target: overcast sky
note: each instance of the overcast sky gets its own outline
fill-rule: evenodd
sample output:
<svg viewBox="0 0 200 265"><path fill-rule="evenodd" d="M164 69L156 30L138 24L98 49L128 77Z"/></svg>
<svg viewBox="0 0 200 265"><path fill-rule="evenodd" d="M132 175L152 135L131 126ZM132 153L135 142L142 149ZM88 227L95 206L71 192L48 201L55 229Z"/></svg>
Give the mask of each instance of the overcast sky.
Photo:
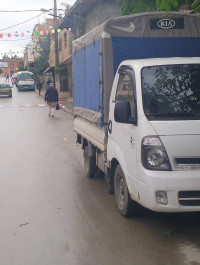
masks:
<svg viewBox="0 0 200 265"><path fill-rule="evenodd" d="M25 0L4 0L0 8L0 34L4 34L0 36L0 58L2 58L5 53L10 55L11 51L15 55L22 56L25 48L27 44L31 42L31 35L35 24L39 24L45 22L46 17L53 18L53 16L49 16L48 13L44 13L40 11L24 12L3 12L6 11L13 11L36 10L41 10L41 8L48 9L54 9L54 0L31 0L33 1ZM75 0L57 0L57 9L65 9L65 6L61 3L72 5L77 1ZM65 12L60 11L62 15ZM8 37L8 34L11 34L11 37Z"/></svg>

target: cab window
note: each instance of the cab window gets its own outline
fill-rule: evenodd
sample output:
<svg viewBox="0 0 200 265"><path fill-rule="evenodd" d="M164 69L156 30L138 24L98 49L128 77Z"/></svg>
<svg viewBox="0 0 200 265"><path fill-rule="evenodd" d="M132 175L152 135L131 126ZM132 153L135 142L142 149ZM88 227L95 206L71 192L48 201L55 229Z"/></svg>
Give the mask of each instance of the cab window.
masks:
<svg viewBox="0 0 200 265"><path fill-rule="evenodd" d="M115 99L115 101L127 101L130 103L131 111L131 115L134 116L135 105L134 100L134 91L131 77L129 73L124 72L119 75L119 79L118 83L117 88Z"/></svg>

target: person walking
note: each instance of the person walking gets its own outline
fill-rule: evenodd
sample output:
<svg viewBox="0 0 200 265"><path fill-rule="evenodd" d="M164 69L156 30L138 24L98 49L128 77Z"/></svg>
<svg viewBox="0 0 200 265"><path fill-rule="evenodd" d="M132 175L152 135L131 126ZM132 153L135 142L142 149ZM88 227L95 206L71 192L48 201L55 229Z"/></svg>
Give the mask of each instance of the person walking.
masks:
<svg viewBox="0 0 200 265"><path fill-rule="evenodd" d="M14 84L14 80L15 82L13 75L11 79L12 85L13 87Z"/></svg>
<svg viewBox="0 0 200 265"><path fill-rule="evenodd" d="M39 97L40 96L42 85L40 81L38 80L37 84L37 88L39 93Z"/></svg>
<svg viewBox="0 0 200 265"><path fill-rule="evenodd" d="M46 90L48 88L51 82L52 82L50 78L49 77L46 83Z"/></svg>
<svg viewBox="0 0 200 265"><path fill-rule="evenodd" d="M9 75L7 73L6 76L5 82L8 81L9 83Z"/></svg>
<svg viewBox="0 0 200 265"><path fill-rule="evenodd" d="M49 116L54 117L55 113L56 105L58 101L58 93L56 88L54 87L52 82L50 82L49 86L46 91L45 96L45 100L47 103L49 107Z"/></svg>

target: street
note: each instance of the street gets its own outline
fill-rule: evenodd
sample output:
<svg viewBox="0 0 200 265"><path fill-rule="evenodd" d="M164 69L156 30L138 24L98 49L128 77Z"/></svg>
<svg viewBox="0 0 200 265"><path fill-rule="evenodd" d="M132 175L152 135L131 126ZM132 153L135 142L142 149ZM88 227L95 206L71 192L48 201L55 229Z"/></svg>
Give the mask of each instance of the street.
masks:
<svg viewBox="0 0 200 265"><path fill-rule="evenodd" d="M14 85L12 98L0 98L0 122L1 126L0 135L1 156L0 163L0 265L7 265L147 265L195 265L200 264L200 213L169 214L155 213L145 210L136 218L125 218L120 215L115 204L114 196L108 194L108 188L104 178L92 179L86 179L84 170L82 150L76 142L76 138L73 129L73 115L62 110L57 111L54 118L48 117L48 109L45 105L44 99L34 91L18 92Z"/></svg>

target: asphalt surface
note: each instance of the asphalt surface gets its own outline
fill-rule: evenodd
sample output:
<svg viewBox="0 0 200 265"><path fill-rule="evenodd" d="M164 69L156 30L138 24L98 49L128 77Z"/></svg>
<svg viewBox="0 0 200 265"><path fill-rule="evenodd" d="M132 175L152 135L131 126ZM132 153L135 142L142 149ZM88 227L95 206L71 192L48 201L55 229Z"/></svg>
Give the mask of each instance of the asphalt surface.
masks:
<svg viewBox="0 0 200 265"><path fill-rule="evenodd" d="M73 130L73 116L69 106L68 111L58 110L54 118L48 117L48 108L44 102L44 98L34 91L20 92L13 86L13 98L0 98L0 217L0 265L110 265L200 265L200 230L199 213L169 214L155 213L145 210L136 218L124 218L118 212L114 197L108 194L108 186L103 178L87 179L84 170L82 150L76 143L76 136Z"/></svg>

